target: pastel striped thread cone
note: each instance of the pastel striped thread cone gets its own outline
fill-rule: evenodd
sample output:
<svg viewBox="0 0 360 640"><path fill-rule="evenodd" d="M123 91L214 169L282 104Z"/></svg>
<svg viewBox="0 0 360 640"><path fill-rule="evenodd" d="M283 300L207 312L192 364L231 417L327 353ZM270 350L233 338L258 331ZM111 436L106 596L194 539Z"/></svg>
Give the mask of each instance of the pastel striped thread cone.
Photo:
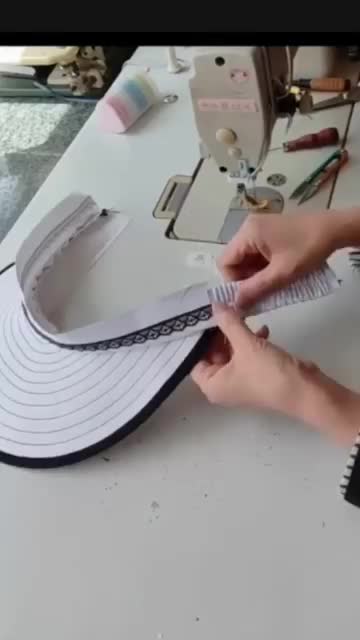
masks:
<svg viewBox="0 0 360 640"><path fill-rule="evenodd" d="M153 105L159 100L159 94L155 83L148 77L142 74L137 74L134 76L125 78L120 82L118 86L112 87L111 92L107 93L97 106L98 121L101 128L105 131L115 133L122 133L126 131Z"/></svg>

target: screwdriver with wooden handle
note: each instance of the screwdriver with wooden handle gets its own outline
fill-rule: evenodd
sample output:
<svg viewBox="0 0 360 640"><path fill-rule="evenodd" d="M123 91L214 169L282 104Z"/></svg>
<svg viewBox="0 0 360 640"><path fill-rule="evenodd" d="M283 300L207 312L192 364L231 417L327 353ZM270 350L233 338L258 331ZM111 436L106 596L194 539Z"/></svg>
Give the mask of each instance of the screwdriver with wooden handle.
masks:
<svg viewBox="0 0 360 640"><path fill-rule="evenodd" d="M329 78L309 79L300 79L293 81L293 84L298 87L308 89L315 91L336 92L344 92L349 90L351 86L351 81L345 78L327 77Z"/></svg>
<svg viewBox="0 0 360 640"><path fill-rule="evenodd" d="M272 148L271 151L282 149L286 152L292 152L300 150L319 148L337 144L339 140L339 133L337 128L333 127L329 127L321 130L316 133L306 135L293 140L285 141L281 147Z"/></svg>

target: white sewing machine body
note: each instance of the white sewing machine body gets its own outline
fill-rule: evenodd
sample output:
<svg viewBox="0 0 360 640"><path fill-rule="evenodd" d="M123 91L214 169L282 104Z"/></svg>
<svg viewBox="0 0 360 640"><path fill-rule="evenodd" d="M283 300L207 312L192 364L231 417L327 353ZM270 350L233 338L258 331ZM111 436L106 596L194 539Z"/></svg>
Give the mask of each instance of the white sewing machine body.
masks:
<svg viewBox="0 0 360 640"><path fill-rule="evenodd" d="M298 637L325 637L338 640L344 629L357 636L358 512L348 509L337 496L337 487L348 452L334 448L322 437L283 417L253 412L224 410L208 404L189 381L183 384L138 433L108 451L104 460L98 457L62 471L32 473L1 466L3 492L2 565L3 630L10 636L58 640L73 636L95 640L107 629L109 638L216 639L227 636L287 639L298 629ZM85 278L63 315L64 326L73 327L143 304L158 296L216 277L214 261L224 248L219 238L235 190L210 158L201 161L189 83L192 71L168 74L163 48L138 49L131 62L150 69L149 73L163 94L177 94L178 101L153 107L123 136L101 133L94 113L1 245L0 268L13 261L19 244L41 217L73 190L90 194L100 206L118 209L130 220L128 226ZM329 298L265 314L253 323L269 322L273 342L314 361L343 384L360 388L360 304L360 285L351 275L346 251L329 260L338 275L350 284ZM339 175L334 192L331 183L301 208L287 200L290 193L333 149L327 148L285 155L282 151L270 151L256 184L264 187L270 174L285 174L286 182L277 188L284 200L283 214L357 204L360 163L360 109L347 106L306 117L296 114L288 139L329 126L337 126L341 137L349 126L347 147L352 161ZM272 146L276 147L285 140L286 121L278 120L273 129ZM178 194L185 197L171 204L175 184L192 185ZM177 50L180 57L191 59L190 49ZM167 185L169 198L166 207L162 195ZM123 72L132 73L131 64Z"/></svg>
<svg viewBox="0 0 360 640"><path fill-rule="evenodd" d="M250 171L255 172L266 157L268 152L273 128L276 120L282 114L280 98L288 92L287 80L291 79L292 58L295 53L296 48L288 48L288 59L285 47L203 47L194 50L193 61L193 74L189 82L196 125L201 143L201 150L203 157L211 156L221 171L226 172L235 180L247 179Z"/></svg>

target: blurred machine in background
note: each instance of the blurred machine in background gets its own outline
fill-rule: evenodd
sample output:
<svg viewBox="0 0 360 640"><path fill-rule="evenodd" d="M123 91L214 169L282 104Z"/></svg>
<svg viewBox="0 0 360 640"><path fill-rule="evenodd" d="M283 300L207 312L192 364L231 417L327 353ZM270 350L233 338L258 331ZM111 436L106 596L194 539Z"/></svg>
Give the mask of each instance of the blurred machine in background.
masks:
<svg viewBox="0 0 360 640"><path fill-rule="evenodd" d="M69 99L73 97L95 99L102 97L120 71L124 62L132 55L136 47L67 46L61 47L12 47L0 47L0 97L61 97Z"/></svg>

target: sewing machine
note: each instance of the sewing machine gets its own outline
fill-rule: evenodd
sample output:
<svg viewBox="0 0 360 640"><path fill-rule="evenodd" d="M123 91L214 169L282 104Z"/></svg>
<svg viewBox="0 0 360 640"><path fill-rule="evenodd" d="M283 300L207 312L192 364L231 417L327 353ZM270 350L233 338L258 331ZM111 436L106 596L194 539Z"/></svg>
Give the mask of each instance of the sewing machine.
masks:
<svg viewBox="0 0 360 640"><path fill-rule="evenodd" d="M281 194L270 187L255 188L256 176L262 168L270 148L273 127L278 118L285 117L292 119L297 107L296 97L291 92L293 59L296 49L288 47L212 47L198 52L194 57L194 75L189 82L196 124L201 140L201 152L204 159L213 158L219 171L227 176L228 180L236 185L236 192L230 202L225 220L218 239L225 242L229 240L246 217L251 206L264 202L267 211L277 212L282 209L283 201Z"/></svg>
<svg viewBox="0 0 360 640"><path fill-rule="evenodd" d="M337 126L341 136L345 134L350 110L338 109L311 115L312 122L304 115L299 115L292 121L295 113L304 113L302 97L298 98L291 92L293 62L297 51L297 47L202 47L194 51L192 74L189 83L193 112L200 143L201 159L191 176L173 176L167 184L154 213L156 217L170 219L169 238L225 243L229 241L247 216L250 210L257 209L257 204L265 203L264 211L279 213L287 209L287 199L301 175L306 175L332 152L330 147L284 156L283 151L271 152L271 143L277 139L282 142L290 129L292 138L303 128L316 130L316 120L327 126ZM315 199L310 202L311 208L319 203Z"/></svg>
<svg viewBox="0 0 360 640"><path fill-rule="evenodd" d="M272 130L278 117L292 117L296 110L297 105L295 95L290 92L292 81L292 62L294 50L289 47L212 47L199 49L194 56L194 74L189 83L196 124L201 141L202 158L213 157L220 172L227 173L230 180L242 184L255 177L261 168L270 148Z"/></svg>

